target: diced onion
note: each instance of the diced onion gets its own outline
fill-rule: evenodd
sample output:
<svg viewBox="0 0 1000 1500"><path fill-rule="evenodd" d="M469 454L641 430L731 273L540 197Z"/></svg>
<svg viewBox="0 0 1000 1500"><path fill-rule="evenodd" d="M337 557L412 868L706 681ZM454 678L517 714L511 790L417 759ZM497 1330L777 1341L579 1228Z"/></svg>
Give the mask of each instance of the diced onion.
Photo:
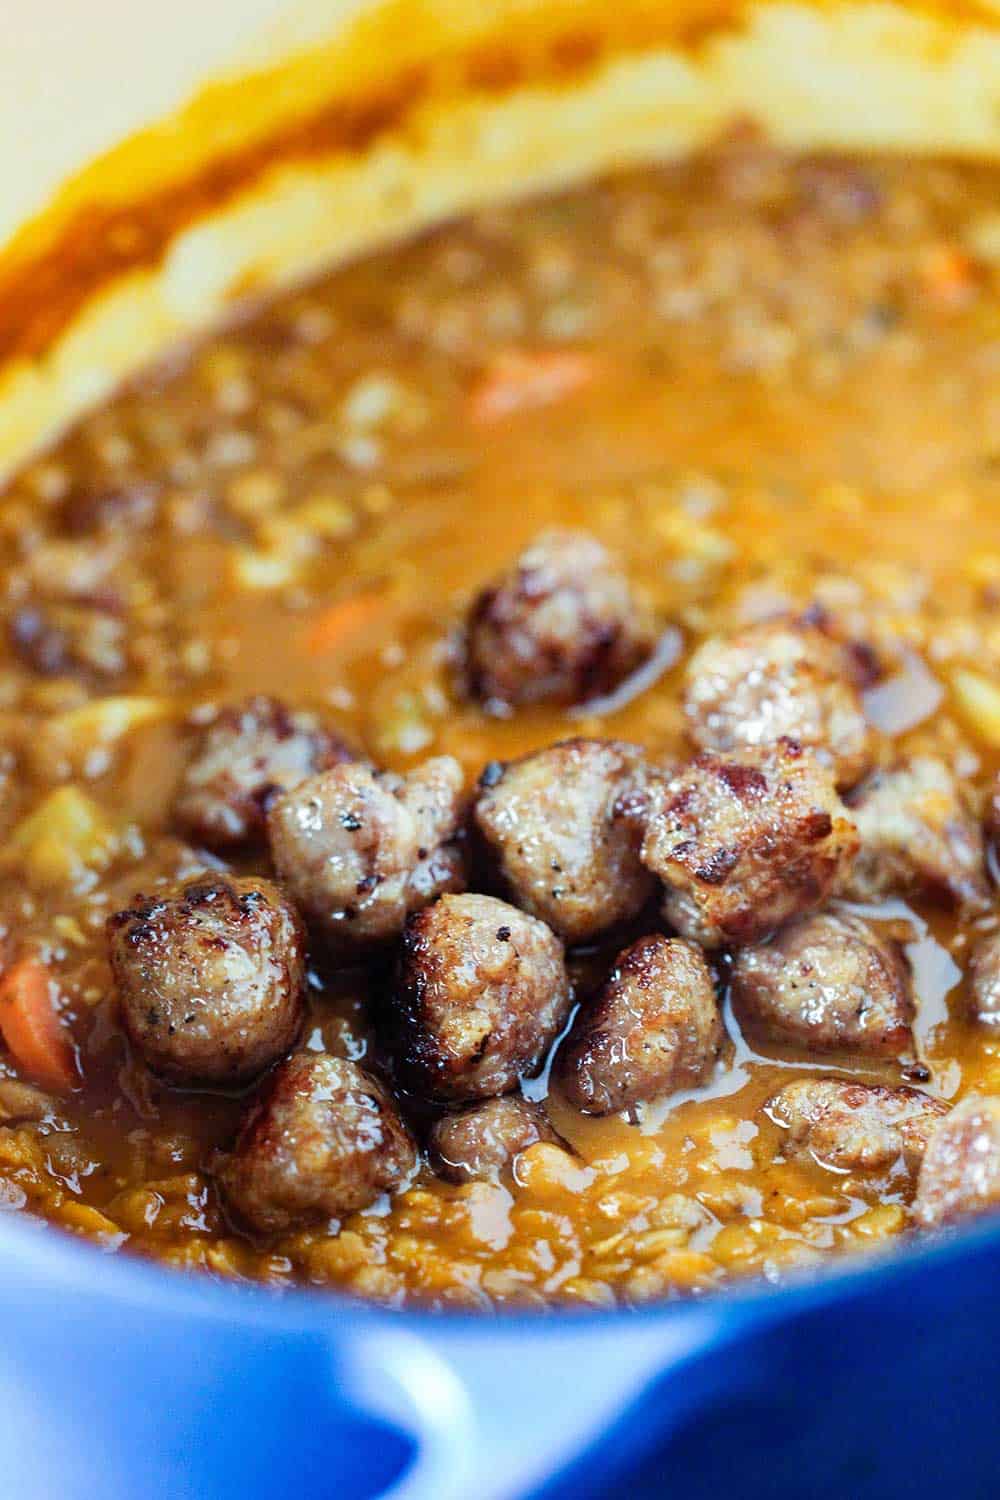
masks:
<svg viewBox="0 0 1000 1500"><path fill-rule="evenodd" d="M871 723L883 733L893 736L908 732L929 718L940 707L944 694L944 687L930 671L920 656L908 650L902 656L902 669L865 692L863 701L866 715Z"/></svg>
<svg viewBox="0 0 1000 1500"><path fill-rule="evenodd" d="M602 697L591 699L570 709L568 716L575 718L605 717L620 711L650 688L681 659L682 633L675 627L669 627L661 636L652 653L643 664L620 683L613 691Z"/></svg>

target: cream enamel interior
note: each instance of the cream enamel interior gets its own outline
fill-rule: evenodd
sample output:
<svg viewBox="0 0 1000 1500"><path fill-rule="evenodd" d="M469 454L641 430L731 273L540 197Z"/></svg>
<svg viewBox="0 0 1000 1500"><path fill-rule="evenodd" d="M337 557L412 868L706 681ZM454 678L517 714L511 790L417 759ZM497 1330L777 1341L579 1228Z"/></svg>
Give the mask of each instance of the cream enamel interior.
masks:
<svg viewBox="0 0 1000 1500"><path fill-rule="evenodd" d="M44 348L26 357L0 346L0 475L172 343L224 316L238 298L296 281L336 261L485 201L584 177L610 165L690 150L746 118L790 146L898 149L990 155L1000 153L1000 5L802 4L626 0L497 0L472 8L457 0L232 0L180 0L156 15L118 0L99 0L84 9L66 0L42 0L22 19L0 58L0 271L24 263L29 292L31 255L66 231L74 212L105 201L140 205L151 189L192 177L228 152L274 140L322 107L355 101L398 74L421 77L411 110L358 149L273 157L240 188L178 229L156 261L102 282ZM566 77L531 76L540 39L582 27L608 45ZM477 87L455 71L463 51L498 49L527 62L508 88Z"/></svg>

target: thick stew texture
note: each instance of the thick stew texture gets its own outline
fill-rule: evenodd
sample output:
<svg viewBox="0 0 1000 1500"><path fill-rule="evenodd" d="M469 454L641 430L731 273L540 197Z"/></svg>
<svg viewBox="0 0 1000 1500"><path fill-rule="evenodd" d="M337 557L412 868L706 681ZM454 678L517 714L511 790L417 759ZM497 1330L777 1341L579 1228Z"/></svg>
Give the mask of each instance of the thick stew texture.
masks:
<svg viewBox="0 0 1000 1500"><path fill-rule="evenodd" d="M1000 1206L1000 951L994 846L1000 808L1000 171L946 162L788 158L750 143L452 225L260 310L121 395L18 477L0 499L0 938L0 1205L120 1249L224 1277L330 1285L393 1304L610 1306L705 1292L738 1275L780 1278L838 1255L945 1230Z"/></svg>

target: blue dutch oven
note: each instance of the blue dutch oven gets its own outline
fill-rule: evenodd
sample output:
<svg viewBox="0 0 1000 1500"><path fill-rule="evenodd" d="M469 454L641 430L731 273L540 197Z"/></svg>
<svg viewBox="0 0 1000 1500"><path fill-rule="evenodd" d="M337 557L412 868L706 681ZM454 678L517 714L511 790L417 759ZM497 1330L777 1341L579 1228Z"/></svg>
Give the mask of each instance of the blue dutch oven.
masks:
<svg viewBox="0 0 1000 1500"><path fill-rule="evenodd" d="M287 1296L181 1275L0 1213L0 1500L618 1500L800 1500L996 1500L1000 1495L1000 1222L775 1289L750 1284L707 1299L629 1312L490 1317L389 1312L306 1291ZM758 27L755 6L672 2L692 14L696 47L676 60L663 45L654 60L664 97L663 141L677 143L690 106L693 137L720 117L715 88L730 85L725 104L788 133L789 94L807 113L810 70L817 73L815 123L794 121L796 144L889 143L994 153L1000 112L993 28L974 34L973 19L996 8L939 0L938 6L874 6L864 25L837 26L841 7L820 3ZM176 0L169 8L102 0L104 47L94 44L95 5L72 0L17 7L9 0L0 75L19 112L6 178L21 190L7 216L13 229L78 155L103 101L125 100L120 131L143 126L128 88L140 63L157 78L156 109L198 85L204 21L220 47L224 13L232 49L245 41L250 16L283 8L260 0ZM273 173L248 219L258 231L289 202L299 239L268 235L240 259L226 235L163 247L156 286L159 313L185 282L166 277L226 246L234 255L230 279L270 266L288 280L310 267L309 224L328 234L325 192L339 190L334 169L316 158L311 179ZM552 152L570 150L575 172L611 159L603 140L585 149L562 71L555 114L567 133L541 131L533 93L518 127L532 132L505 155L489 89L478 104L493 179L514 180L535 161L557 177ZM647 155L653 133L647 59L610 56L628 107L605 117L608 94L586 94L600 56L582 58L582 118L618 119L623 157ZM64 349L51 368L73 376L63 391L46 365L0 450L4 464L47 437L89 386ZM445 21L461 42L469 16L546 10L541 0L438 7L423 43L431 58L443 45ZM227 279L209 277L194 304L169 302L172 318L196 326L225 312ZM145 357L131 305L108 379ZM386 228L397 232L401 149L384 153L396 204ZM29 173L16 173L32 143L54 146ZM410 34L376 33L410 64ZM475 139L465 100L463 115L443 141ZM359 71L348 52L338 54L338 80ZM718 53L709 47L705 22L717 10ZM331 22L363 7L330 4ZM49 56L64 59L64 78L50 71ZM149 142L182 140L161 129ZM62 44L50 46L53 13ZM462 206L443 198L434 213Z"/></svg>
<svg viewBox="0 0 1000 1500"><path fill-rule="evenodd" d="M954 1496L990 1500L1000 1493L1000 1434L998 1430L1000 1230L986 1225L954 1240L774 1289L761 1287L630 1313L498 1317L404 1314L350 1305L330 1295L275 1293L217 1284L100 1251L10 1218L0 1226L0 1492L4 1500L246 1500L247 1495L319 1500L585 1500L618 1497L856 1500Z"/></svg>

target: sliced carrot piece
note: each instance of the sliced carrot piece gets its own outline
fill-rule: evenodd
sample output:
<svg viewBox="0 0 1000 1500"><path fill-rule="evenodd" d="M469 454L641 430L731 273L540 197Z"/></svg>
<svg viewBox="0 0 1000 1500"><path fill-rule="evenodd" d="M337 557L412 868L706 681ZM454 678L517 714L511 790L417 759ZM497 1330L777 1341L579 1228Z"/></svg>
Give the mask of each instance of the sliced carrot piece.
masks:
<svg viewBox="0 0 1000 1500"><path fill-rule="evenodd" d="M15 963L0 979L0 1033L18 1065L33 1080L52 1087L71 1088L78 1080L76 1064L67 1029L56 1007L58 992L56 984L46 966L36 958L27 957Z"/></svg>
<svg viewBox="0 0 1000 1500"><path fill-rule="evenodd" d="M956 245L944 242L930 248L924 255L921 266L921 279L926 296L939 308L946 311L956 310L966 305L975 293L978 278L976 265L972 258Z"/></svg>
<svg viewBox="0 0 1000 1500"><path fill-rule="evenodd" d="M311 655L319 655L340 647L354 639L375 622L385 608L385 593L379 591L351 595L319 611L313 618L303 638L306 651Z"/></svg>
<svg viewBox="0 0 1000 1500"><path fill-rule="evenodd" d="M578 351L537 351L509 350L498 355L487 368L470 395L469 416L476 426L490 425L516 413L556 402L589 384L597 374L597 361L592 355Z"/></svg>

